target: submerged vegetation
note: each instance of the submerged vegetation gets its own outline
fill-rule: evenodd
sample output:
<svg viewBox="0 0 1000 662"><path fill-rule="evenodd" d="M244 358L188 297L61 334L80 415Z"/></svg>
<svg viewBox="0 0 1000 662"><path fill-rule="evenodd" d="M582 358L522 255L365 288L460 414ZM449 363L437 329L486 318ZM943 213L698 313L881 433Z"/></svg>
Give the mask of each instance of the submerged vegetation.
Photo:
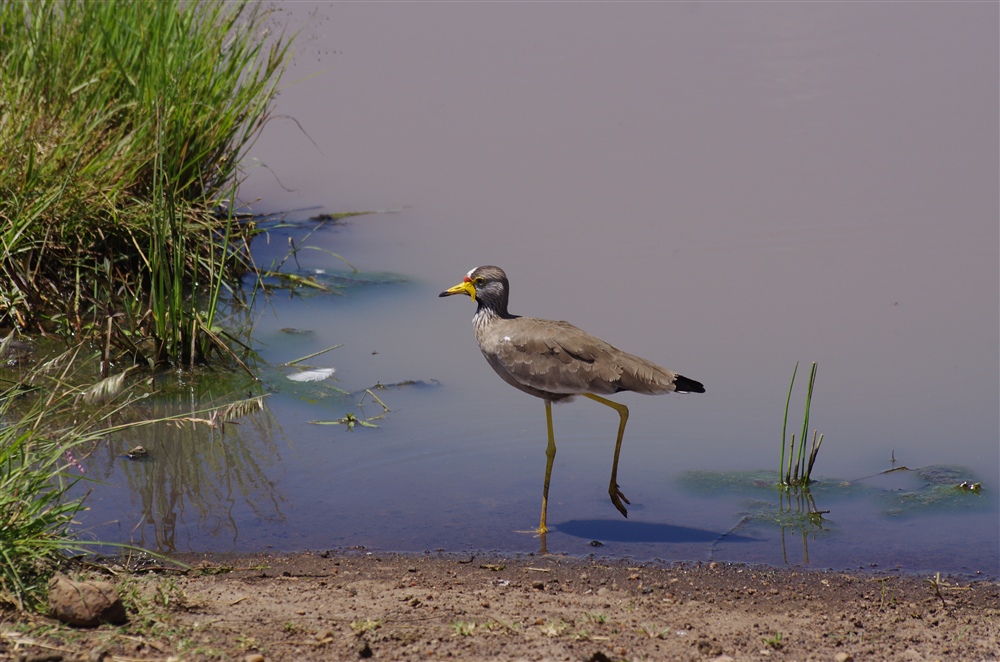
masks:
<svg viewBox="0 0 1000 662"><path fill-rule="evenodd" d="M817 499L827 506L831 502L861 497L876 501L883 515L897 517L939 510L975 509L984 507L985 500L974 498L982 495L982 485L967 468L935 465L914 469L896 465L893 455L893 468L852 480L813 480L812 473L824 436L813 430L811 446L806 444L818 365L813 361L806 392L801 434L788 436L789 413L798 365L793 370L785 406L778 471L687 471L680 480L687 489L708 496L730 493L747 497L738 522L716 541L716 545L744 527L759 524L781 528L782 558L788 563L786 533L800 535L804 562L809 562L808 540L830 534L834 529L825 516L831 511L817 507ZM777 504L773 498L777 492Z"/></svg>
<svg viewBox="0 0 1000 662"><path fill-rule="evenodd" d="M255 230L253 223L233 216L240 162L266 123L276 87L286 65L290 39L266 34L267 12L254 2L76 2L69 0L0 3L0 61L4 74L0 87L0 243L0 327L102 341L106 352L114 351L130 364L189 365L205 361L213 349L224 352L214 320L221 294L251 267L247 245Z"/></svg>

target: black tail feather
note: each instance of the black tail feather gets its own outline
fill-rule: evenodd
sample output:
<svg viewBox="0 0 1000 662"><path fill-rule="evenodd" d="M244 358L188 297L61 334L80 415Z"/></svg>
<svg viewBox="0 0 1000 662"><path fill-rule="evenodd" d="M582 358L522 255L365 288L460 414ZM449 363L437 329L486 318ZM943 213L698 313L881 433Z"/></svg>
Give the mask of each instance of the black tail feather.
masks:
<svg viewBox="0 0 1000 662"><path fill-rule="evenodd" d="M681 375L677 375L674 381L674 384L677 392L686 393L704 393L706 388L699 382L688 378Z"/></svg>

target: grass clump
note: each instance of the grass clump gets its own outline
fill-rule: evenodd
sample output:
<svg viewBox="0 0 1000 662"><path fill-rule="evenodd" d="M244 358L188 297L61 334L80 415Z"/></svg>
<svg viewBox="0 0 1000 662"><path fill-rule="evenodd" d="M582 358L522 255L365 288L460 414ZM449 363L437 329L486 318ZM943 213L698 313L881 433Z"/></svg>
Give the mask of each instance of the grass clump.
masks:
<svg viewBox="0 0 1000 662"><path fill-rule="evenodd" d="M66 553L77 549L67 532L73 518L82 506L82 499L64 500L63 495L80 476L71 473L73 459L67 443L45 438L36 430L5 426L0 431L0 603L6 602L22 609L36 608L39 601L38 597L46 585L50 568ZM5 415L11 396L8 391L0 395L0 415Z"/></svg>
<svg viewBox="0 0 1000 662"><path fill-rule="evenodd" d="M478 627L477 623L473 621L464 621L456 620L451 624L456 636L465 637L469 637L474 635Z"/></svg>
<svg viewBox="0 0 1000 662"><path fill-rule="evenodd" d="M806 487L811 481L811 473L824 437L814 429L811 445L807 454L806 445L812 400L817 372L817 362L812 362L807 391L801 432L797 445L795 434L787 438L788 412L798 366L796 362L790 384L785 407L781 443L781 454L779 462L779 484L783 486L791 486ZM788 461L785 463L786 444L788 451Z"/></svg>
<svg viewBox="0 0 1000 662"><path fill-rule="evenodd" d="M74 411L81 396L80 389L61 388L44 395L43 387L28 384L28 379L0 392L0 496L0 603L11 604L22 610L38 608L50 574L68 554L84 552L86 545L77 541L70 530L74 517L83 507L83 497L68 499L67 492L84 477L79 460L94 444L100 435L98 420L82 411ZM40 370L34 377L43 378Z"/></svg>
<svg viewBox="0 0 1000 662"><path fill-rule="evenodd" d="M360 636L374 632L383 626L386 621L383 619L359 619L350 623L350 626L356 635Z"/></svg>
<svg viewBox="0 0 1000 662"><path fill-rule="evenodd" d="M765 645L774 650L780 650L784 645L782 633L778 632L769 637L762 637L762 640Z"/></svg>
<svg viewBox="0 0 1000 662"><path fill-rule="evenodd" d="M239 165L265 124L288 54L289 38L266 36L267 14L258 3L157 1L79 2L72 0L0 3L0 145L0 326L31 332L57 332L78 338L98 336L137 362L189 364L206 360L219 337L212 329L220 294L250 267L247 243L254 233L253 223L237 221L231 212L240 175Z"/></svg>

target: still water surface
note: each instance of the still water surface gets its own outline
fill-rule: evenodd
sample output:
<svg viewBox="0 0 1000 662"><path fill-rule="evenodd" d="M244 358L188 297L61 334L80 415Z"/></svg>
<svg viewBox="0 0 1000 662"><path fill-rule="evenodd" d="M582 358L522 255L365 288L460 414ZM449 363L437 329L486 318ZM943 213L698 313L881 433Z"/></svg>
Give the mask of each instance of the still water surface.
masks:
<svg viewBox="0 0 1000 662"><path fill-rule="evenodd" d="M257 213L290 210L293 221L321 212L380 210L315 232L278 228L255 248L264 265L287 254L287 237L320 249L297 254L304 271L346 269L328 250L348 258L370 281L335 295L281 296L253 310L261 361L275 365L343 342L343 346L308 363L337 369L333 381L299 384L286 379L295 369L260 366L268 410L212 436L165 429L147 442L154 459L139 464L122 459L127 438L90 460L97 484L83 523L96 535L177 551L292 550L360 545L391 550L538 550L538 538L515 532L537 524L545 446L544 405L500 382L474 343L469 300L435 296L479 264L499 264L511 276L511 312L569 321L625 349L705 383L705 395L620 396L631 410L618 479L632 503L627 521L609 503L606 490L617 420L615 413L586 399L553 408L558 449L549 505L549 551L665 559L743 561L845 568L874 565L918 571L1000 572L1000 510L998 188L998 6L994 3L285 3L276 20L303 30L288 85L279 98L276 118L256 145L243 196ZM820 363L811 423L826 435L815 472L823 481L815 506L828 512L821 527L767 523L780 506L777 492L725 481L736 472L777 468L783 404L794 362ZM930 482L912 473L839 484L899 467L957 466L963 479L982 482L982 492L913 507L899 499ZM376 392L392 411L370 428L314 425L308 422L383 413L363 389L410 380L421 383ZM187 402L163 402L163 408L192 407L206 385L191 385ZM803 392L795 391L792 416L799 416Z"/></svg>

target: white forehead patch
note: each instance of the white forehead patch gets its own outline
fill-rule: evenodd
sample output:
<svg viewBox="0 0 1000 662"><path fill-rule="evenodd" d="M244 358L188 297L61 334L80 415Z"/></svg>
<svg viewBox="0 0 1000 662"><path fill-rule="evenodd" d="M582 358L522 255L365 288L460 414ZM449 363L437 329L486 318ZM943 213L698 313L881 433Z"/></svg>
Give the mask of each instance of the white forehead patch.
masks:
<svg viewBox="0 0 1000 662"><path fill-rule="evenodd" d="M477 269L473 268L465 276L471 278L472 273Z"/></svg>

